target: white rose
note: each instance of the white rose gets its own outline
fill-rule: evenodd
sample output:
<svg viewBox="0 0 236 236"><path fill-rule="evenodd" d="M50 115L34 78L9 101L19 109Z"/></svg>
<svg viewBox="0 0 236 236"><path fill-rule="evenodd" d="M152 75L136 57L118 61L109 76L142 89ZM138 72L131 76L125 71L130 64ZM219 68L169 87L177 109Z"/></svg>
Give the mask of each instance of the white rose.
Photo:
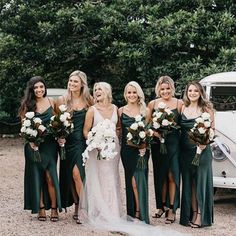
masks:
<svg viewBox="0 0 236 236"><path fill-rule="evenodd" d="M150 129L149 128L148 133L150 137L153 136L154 133L152 129Z"/></svg>
<svg viewBox="0 0 236 236"><path fill-rule="evenodd" d="M214 137L215 134L213 129L211 127L209 130L209 140L212 141Z"/></svg>
<svg viewBox="0 0 236 236"><path fill-rule="evenodd" d="M62 114L66 116L66 118L69 118L70 120L71 116L69 112L64 112L66 113Z"/></svg>
<svg viewBox="0 0 236 236"><path fill-rule="evenodd" d="M55 115L51 117L50 120L53 121L54 121L55 117Z"/></svg>
<svg viewBox="0 0 236 236"><path fill-rule="evenodd" d="M34 123L42 124L42 120L39 118L37 117L33 119Z"/></svg>
<svg viewBox="0 0 236 236"><path fill-rule="evenodd" d="M159 129L160 128L160 124L157 122L153 122L153 125L154 129Z"/></svg>
<svg viewBox="0 0 236 236"><path fill-rule="evenodd" d="M26 127L29 127L31 125L31 121L29 120L25 120L22 125Z"/></svg>
<svg viewBox="0 0 236 236"><path fill-rule="evenodd" d="M133 130L137 130L138 126L138 124L136 123L134 123L129 127Z"/></svg>
<svg viewBox="0 0 236 236"><path fill-rule="evenodd" d="M25 114L25 118L26 117L30 119L32 119L35 115L35 113L33 112L28 112Z"/></svg>
<svg viewBox="0 0 236 236"><path fill-rule="evenodd" d="M130 140L133 138L132 134L129 132L127 135L127 139Z"/></svg>
<svg viewBox="0 0 236 236"><path fill-rule="evenodd" d="M168 115L172 114L172 111L168 108L166 108L165 111Z"/></svg>
<svg viewBox="0 0 236 236"><path fill-rule="evenodd" d="M144 127L146 125L141 121L139 122L138 123L139 128L140 127Z"/></svg>
<svg viewBox="0 0 236 236"><path fill-rule="evenodd" d="M169 121L166 119L165 118L162 122L163 127L164 126L168 126L169 125Z"/></svg>
<svg viewBox="0 0 236 236"><path fill-rule="evenodd" d="M38 125L40 126L37 128L43 132L46 130L46 127L42 125Z"/></svg>
<svg viewBox="0 0 236 236"><path fill-rule="evenodd" d="M211 119L210 118L210 114L207 112L203 112L205 113L202 113L201 117L205 120Z"/></svg>
<svg viewBox="0 0 236 236"><path fill-rule="evenodd" d="M60 114L60 120L61 122L65 122L67 118L66 117L63 113L61 116Z"/></svg>
<svg viewBox="0 0 236 236"><path fill-rule="evenodd" d="M142 130L139 134L139 136L142 140L143 139L146 137L146 133L143 131Z"/></svg>
<svg viewBox="0 0 236 236"><path fill-rule="evenodd" d="M142 120L142 116L141 115L137 115L135 118L135 121L140 122Z"/></svg>
<svg viewBox="0 0 236 236"><path fill-rule="evenodd" d="M67 110L67 106L63 104L59 106L59 110L62 112L65 112Z"/></svg>
<svg viewBox="0 0 236 236"><path fill-rule="evenodd" d="M211 126L211 122L207 121L205 121L204 124L205 127L208 128Z"/></svg>
<svg viewBox="0 0 236 236"><path fill-rule="evenodd" d="M35 137L37 136L38 132L37 130L32 130L32 131L31 135Z"/></svg>
<svg viewBox="0 0 236 236"><path fill-rule="evenodd" d="M20 131L21 133L25 133L26 132L26 128L27 127L23 126Z"/></svg>
<svg viewBox="0 0 236 236"><path fill-rule="evenodd" d="M160 102L158 105L159 110L160 109L163 109L167 106L166 105L164 102Z"/></svg>
<svg viewBox="0 0 236 236"><path fill-rule="evenodd" d="M157 122L157 117L155 117L151 120L153 120L153 122Z"/></svg>
<svg viewBox="0 0 236 236"><path fill-rule="evenodd" d="M194 120L198 123L204 123L204 122L203 118L199 117Z"/></svg>
<svg viewBox="0 0 236 236"><path fill-rule="evenodd" d="M200 134L203 134L207 131L203 128L201 127L199 128L198 129L198 130Z"/></svg>
<svg viewBox="0 0 236 236"><path fill-rule="evenodd" d="M26 128L26 129L25 133L29 135L31 135L33 130L30 128Z"/></svg>
<svg viewBox="0 0 236 236"><path fill-rule="evenodd" d="M65 127L69 127L70 125L70 124L67 120L63 122L63 123Z"/></svg>
<svg viewBox="0 0 236 236"><path fill-rule="evenodd" d="M163 113L162 112L158 112L157 114L156 112L156 118L159 119L162 115Z"/></svg>

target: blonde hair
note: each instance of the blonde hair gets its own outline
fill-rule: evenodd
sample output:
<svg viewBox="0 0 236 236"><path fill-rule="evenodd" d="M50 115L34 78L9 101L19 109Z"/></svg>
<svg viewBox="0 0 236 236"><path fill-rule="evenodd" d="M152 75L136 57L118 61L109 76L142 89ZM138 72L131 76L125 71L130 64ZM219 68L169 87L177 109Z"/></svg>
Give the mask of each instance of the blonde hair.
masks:
<svg viewBox="0 0 236 236"><path fill-rule="evenodd" d="M99 86L105 94L106 96L106 97L111 104L113 99L112 96L112 88L110 84L106 82L98 82L94 84L93 91L93 96L95 99L96 102L95 91L96 87L98 87Z"/></svg>
<svg viewBox="0 0 236 236"><path fill-rule="evenodd" d="M213 107L212 103L208 100L204 89L200 83L196 81L193 81L188 83L185 89L183 99L185 105L187 108L190 104L191 103L188 96L188 90L191 85L195 86L199 92L200 96L198 101L198 105L203 111L207 111L207 109L209 109L213 111Z"/></svg>
<svg viewBox="0 0 236 236"><path fill-rule="evenodd" d="M168 84L170 87L172 91L172 97L174 97L175 93L175 89L174 82L171 77L164 75L166 76L161 76L158 80L155 87L155 92L157 97L161 97L160 94L161 85L164 84Z"/></svg>
<svg viewBox="0 0 236 236"><path fill-rule="evenodd" d="M131 86L135 88L137 92L138 98L138 104L140 107L140 114L144 116L145 118L146 114L146 109L145 96L141 87L136 81L131 81L125 86L124 93L124 97L127 103L127 100L128 102L126 95L128 87Z"/></svg>
<svg viewBox="0 0 236 236"><path fill-rule="evenodd" d="M91 96L89 90L87 82L87 77L85 73L79 70L75 70L77 71L73 71L69 76L69 80L72 76L76 76L80 79L81 83L81 89L80 93L87 107L91 107L89 106L93 105L93 101ZM72 108L72 93L69 88L69 85L67 85L67 92L65 98L67 107L70 108L67 110L71 110Z"/></svg>

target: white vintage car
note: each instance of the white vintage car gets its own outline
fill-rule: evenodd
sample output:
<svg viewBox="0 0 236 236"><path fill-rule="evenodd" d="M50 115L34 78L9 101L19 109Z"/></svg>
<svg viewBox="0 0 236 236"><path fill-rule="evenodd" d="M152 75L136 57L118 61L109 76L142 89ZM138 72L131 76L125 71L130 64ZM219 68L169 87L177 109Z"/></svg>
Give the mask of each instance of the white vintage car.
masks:
<svg viewBox="0 0 236 236"><path fill-rule="evenodd" d="M214 187L225 188L229 188L236 189L236 72L224 72L222 73L213 74L202 79L200 82L204 87L206 91L208 97L214 106L215 112L215 127L217 138L216 136L215 142L211 145L213 157L213 179Z"/></svg>

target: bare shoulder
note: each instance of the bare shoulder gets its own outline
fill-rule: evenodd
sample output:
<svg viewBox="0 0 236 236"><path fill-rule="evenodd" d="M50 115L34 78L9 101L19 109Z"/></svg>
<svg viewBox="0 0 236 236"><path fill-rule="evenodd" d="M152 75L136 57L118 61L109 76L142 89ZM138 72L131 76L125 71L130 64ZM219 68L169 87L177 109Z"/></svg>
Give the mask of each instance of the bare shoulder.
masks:
<svg viewBox="0 0 236 236"><path fill-rule="evenodd" d="M184 105L184 103L182 99L177 99L178 105L177 109L180 114L182 112L182 108Z"/></svg>
<svg viewBox="0 0 236 236"><path fill-rule="evenodd" d="M56 102L53 98L49 97L48 98L51 105L55 106Z"/></svg>
<svg viewBox="0 0 236 236"><path fill-rule="evenodd" d="M65 102L65 97L63 96L59 96L57 99L57 104L60 105L64 104Z"/></svg>

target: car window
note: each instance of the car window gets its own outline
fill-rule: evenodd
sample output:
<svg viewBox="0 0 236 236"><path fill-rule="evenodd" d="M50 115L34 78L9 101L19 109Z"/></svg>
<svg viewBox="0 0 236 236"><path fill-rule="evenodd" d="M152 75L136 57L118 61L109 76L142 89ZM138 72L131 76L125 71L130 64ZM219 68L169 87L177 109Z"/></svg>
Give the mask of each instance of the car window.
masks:
<svg viewBox="0 0 236 236"><path fill-rule="evenodd" d="M214 86L212 87L211 88L211 94L210 99L212 102L214 106L214 110L215 109L218 111L232 110L236 110L236 87L224 86Z"/></svg>

